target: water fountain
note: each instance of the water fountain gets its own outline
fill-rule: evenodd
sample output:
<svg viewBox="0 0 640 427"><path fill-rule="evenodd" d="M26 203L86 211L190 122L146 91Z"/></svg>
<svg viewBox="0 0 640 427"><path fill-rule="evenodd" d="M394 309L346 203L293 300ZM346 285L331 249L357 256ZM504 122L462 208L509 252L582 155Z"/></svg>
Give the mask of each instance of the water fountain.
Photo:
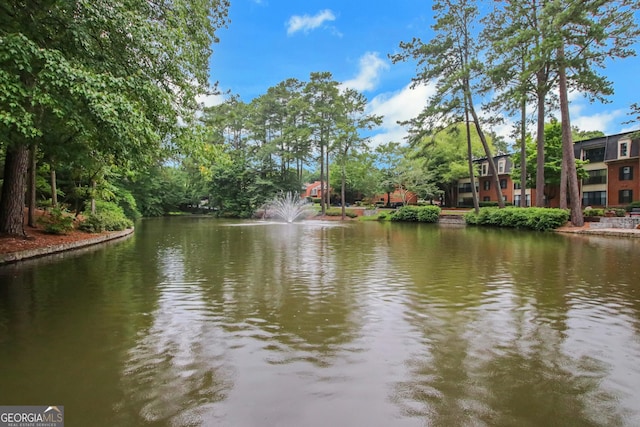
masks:
<svg viewBox="0 0 640 427"><path fill-rule="evenodd" d="M289 192L280 194L265 206L265 217L276 217L280 218L288 223L295 221L297 219L312 213L312 207L306 200L291 192Z"/></svg>

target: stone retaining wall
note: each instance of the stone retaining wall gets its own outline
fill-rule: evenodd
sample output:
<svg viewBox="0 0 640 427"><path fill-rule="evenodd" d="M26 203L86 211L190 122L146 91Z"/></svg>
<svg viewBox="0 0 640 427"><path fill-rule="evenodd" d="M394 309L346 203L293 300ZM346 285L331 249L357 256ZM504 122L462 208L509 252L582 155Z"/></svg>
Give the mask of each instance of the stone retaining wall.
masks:
<svg viewBox="0 0 640 427"><path fill-rule="evenodd" d="M626 229L633 229L637 227L640 223L640 217L602 217L599 222L590 222L590 229L609 229L613 228Z"/></svg>

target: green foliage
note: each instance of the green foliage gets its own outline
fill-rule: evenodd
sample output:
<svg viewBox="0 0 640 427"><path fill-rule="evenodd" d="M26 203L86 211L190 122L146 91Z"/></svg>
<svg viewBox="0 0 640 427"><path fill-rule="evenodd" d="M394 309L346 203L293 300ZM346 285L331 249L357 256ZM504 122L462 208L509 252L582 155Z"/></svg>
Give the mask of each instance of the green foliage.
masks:
<svg viewBox="0 0 640 427"><path fill-rule="evenodd" d="M611 209L614 213L616 217L625 217L626 215L626 208L614 208L612 209Z"/></svg>
<svg viewBox="0 0 640 427"><path fill-rule="evenodd" d="M478 225L517 228L530 229L538 231L546 231L554 229L564 225L569 219L569 212L562 209L536 208L524 208L510 207L502 209L492 207L480 208L479 213L469 212L464 215L465 220L468 225Z"/></svg>
<svg viewBox="0 0 640 427"><path fill-rule="evenodd" d="M43 226L43 230L47 233L60 235L68 233L74 229L73 222L74 220L72 214L65 210L58 208L56 208L51 210L48 214L39 218L37 222Z"/></svg>
<svg viewBox="0 0 640 427"><path fill-rule="evenodd" d="M545 160L544 171L545 183L555 187L560 186L562 161L562 130L561 123L554 119L550 123L546 123L544 127ZM528 178L527 187L535 187L536 179L537 150L535 141L528 139L526 146L526 167ZM577 158L575 161L578 179L583 179L589 176L583 167L587 162ZM513 158L513 166L512 174L519 183L520 169L520 155L518 152ZM588 134L575 128L574 129L575 134Z"/></svg>
<svg viewBox="0 0 640 427"><path fill-rule="evenodd" d="M326 210L325 214L328 216L341 216L342 214L342 209L340 208L330 208ZM350 218L355 218L358 216L357 213L352 210L348 209L345 210L345 215Z"/></svg>
<svg viewBox="0 0 640 427"><path fill-rule="evenodd" d="M626 208L597 208L585 209L582 214L586 217L596 217L609 216L624 217L628 211L627 209L632 209L628 207Z"/></svg>
<svg viewBox="0 0 640 427"><path fill-rule="evenodd" d="M625 207L625 211L628 212L632 212L630 211L634 208L640 208L640 201L634 201Z"/></svg>
<svg viewBox="0 0 640 427"><path fill-rule="evenodd" d="M441 209L437 206L403 206L391 215L391 221L414 222L437 223Z"/></svg>
<svg viewBox="0 0 640 427"><path fill-rule="evenodd" d="M585 209L582 214L586 217L599 217L604 216L604 214L605 210L600 208L593 208L589 209Z"/></svg>
<svg viewBox="0 0 640 427"><path fill-rule="evenodd" d="M96 211L95 215L85 210L85 219L81 223L79 227L82 230L91 233L99 233L105 231L118 231L133 227L133 222L128 218L126 216L122 208L115 203L102 201L96 201Z"/></svg>

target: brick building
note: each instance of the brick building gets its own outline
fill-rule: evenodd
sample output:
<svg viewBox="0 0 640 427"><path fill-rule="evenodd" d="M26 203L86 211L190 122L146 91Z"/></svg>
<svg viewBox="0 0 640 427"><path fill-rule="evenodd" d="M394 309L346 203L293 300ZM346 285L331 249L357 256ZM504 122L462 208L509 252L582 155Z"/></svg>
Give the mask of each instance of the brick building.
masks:
<svg viewBox="0 0 640 427"><path fill-rule="evenodd" d="M589 176L580 183L581 196L583 206L602 207L623 207L634 201L640 200L640 138L632 138L632 132L575 142L574 147L575 157L588 161L584 168ZM511 155L499 155L494 158L505 202L517 206L521 205L519 186L515 184L511 178L512 164ZM492 177L489 168L489 164L486 158L476 160L479 172L476 182L479 197L479 201L497 201ZM457 206L472 206L472 196L470 178L458 180L457 193ZM531 206L531 200L535 200L535 189L526 190L526 206ZM558 197L552 197L547 202L548 207L559 207ZM559 194L559 188L546 188L546 194Z"/></svg>

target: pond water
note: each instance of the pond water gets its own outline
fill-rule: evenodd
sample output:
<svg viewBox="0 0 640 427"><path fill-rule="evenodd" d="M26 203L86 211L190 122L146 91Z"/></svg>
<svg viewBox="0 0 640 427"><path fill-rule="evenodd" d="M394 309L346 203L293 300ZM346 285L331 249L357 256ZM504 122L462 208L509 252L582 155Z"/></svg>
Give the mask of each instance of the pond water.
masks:
<svg viewBox="0 0 640 427"><path fill-rule="evenodd" d="M310 221L291 224L231 221L192 217L140 221L133 238L84 251L0 267L0 405L64 405L66 426L378 426L640 426L640 240L410 224Z"/></svg>

